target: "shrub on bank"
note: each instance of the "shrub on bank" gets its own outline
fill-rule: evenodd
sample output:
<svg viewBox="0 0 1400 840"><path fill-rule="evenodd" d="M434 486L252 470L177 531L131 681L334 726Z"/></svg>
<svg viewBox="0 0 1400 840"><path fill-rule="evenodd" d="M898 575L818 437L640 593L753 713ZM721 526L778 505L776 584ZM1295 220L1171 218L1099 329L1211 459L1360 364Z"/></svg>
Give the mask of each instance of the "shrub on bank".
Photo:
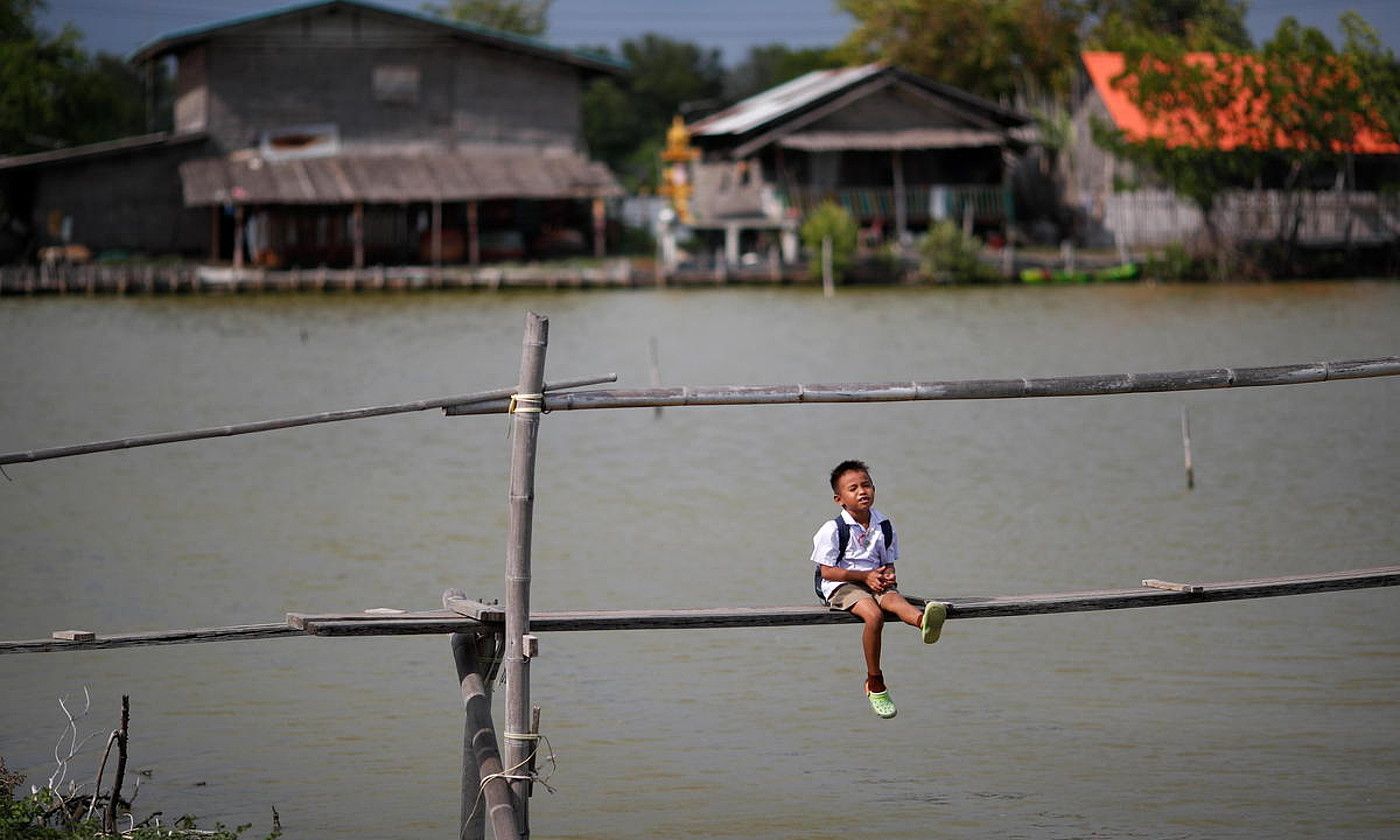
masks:
<svg viewBox="0 0 1400 840"><path fill-rule="evenodd" d="M852 264L857 247L858 225L849 212L832 201L825 201L808 214L800 230L801 239L809 257L808 262L810 275L819 279L822 275L822 257L823 241L829 238L832 242L832 267L834 278L840 280Z"/></svg>
<svg viewBox="0 0 1400 840"><path fill-rule="evenodd" d="M920 268L925 276L937 282L993 282L1000 279L996 272L981 262L982 241L977 237L965 234L958 225L951 221L943 220L933 225L919 242Z"/></svg>

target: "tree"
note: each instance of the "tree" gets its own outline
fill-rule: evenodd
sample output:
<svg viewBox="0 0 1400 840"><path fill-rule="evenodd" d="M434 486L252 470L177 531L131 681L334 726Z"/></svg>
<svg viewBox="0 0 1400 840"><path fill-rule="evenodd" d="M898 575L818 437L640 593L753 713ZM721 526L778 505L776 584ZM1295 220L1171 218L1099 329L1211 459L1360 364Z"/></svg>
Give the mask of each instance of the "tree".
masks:
<svg viewBox="0 0 1400 840"><path fill-rule="evenodd" d="M81 49L81 34L69 25L53 37L37 29L35 18L45 6L42 0L0 0L0 154L16 154L94 142L142 132L146 129L146 108L141 80L130 66L112 55L89 56Z"/></svg>
<svg viewBox="0 0 1400 840"><path fill-rule="evenodd" d="M1118 51L1129 49L1145 36L1168 37L1187 50L1232 51L1249 50L1252 46L1245 20L1248 5L1242 0L1093 0L1089 5L1089 19L1094 22L1086 41L1095 48Z"/></svg>
<svg viewBox="0 0 1400 840"><path fill-rule="evenodd" d="M839 0L839 6L854 17L857 25L839 48L844 59L851 63L881 60L986 97L1003 100L1039 101L1049 95L1066 94L1074 72L1082 10L1073 0L906 0L896 3L885 0Z"/></svg>
<svg viewBox="0 0 1400 840"><path fill-rule="evenodd" d="M446 4L426 3L421 7L426 12L459 22L477 25L500 31L532 37L541 37L547 32L547 16L553 0L450 0Z"/></svg>
<svg viewBox="0 0 1400 840"><path fill-rule="evenodd" d="M728 73L724 85L725 100L736 102L815 70L839 68L843 65L840 58L831 48L810 48L794 50L780 43L751 47L746 58Z"/></svg>
<svg viewBox="0 0 1400 840"><path fill-rule="evenodd" d="M656 185L657 157L666 129L675 114L687 116L693 108L704 105L713 108L721 104L725 78L719 51L649 33L639 39L623 41L620 52L631 68L621 82L606 78L595 82L586 90L583 101L583 134L590 153L613 168L630 188Z"/></svg>

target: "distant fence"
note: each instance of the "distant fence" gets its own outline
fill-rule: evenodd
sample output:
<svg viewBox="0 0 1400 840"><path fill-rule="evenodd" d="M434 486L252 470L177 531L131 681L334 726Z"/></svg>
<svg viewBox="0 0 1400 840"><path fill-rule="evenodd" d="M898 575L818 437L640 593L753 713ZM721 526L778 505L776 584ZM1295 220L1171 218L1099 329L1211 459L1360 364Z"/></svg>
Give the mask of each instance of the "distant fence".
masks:
<svg viewBox="0 0 1400 840"><path fill-rule="evenodd" d="M1010 190L997 185L912 185L905 189L906 218L911 222L922 224L931 220L948 219L958 222L969 211L978 222L1003 222L1012 217ZM805 215L824 201L833 201L844 208L860 221L882 218L889 224L896 218L895 191L888 187L874 188L840 188L834 189L792 188L780 193L787 204Z"/></svg>
<svg viewBox="0 0 1400 840"><path fill-rule="evenodd" d="M1212 218L1220 234L1239 241L1256 241L1289 238L1296 224L1299 243L1312 246L1373 245L1400 241L1400 195L1365 192L1327 192L1233 191L1221 196L1212 211ZM1157 246L1189 240L1204 228L1201 212L1192 204L1165 190L1141 190L1133 192L1112 194L1105 199L1103 225L1121 244L1130 247Z"/></svg>

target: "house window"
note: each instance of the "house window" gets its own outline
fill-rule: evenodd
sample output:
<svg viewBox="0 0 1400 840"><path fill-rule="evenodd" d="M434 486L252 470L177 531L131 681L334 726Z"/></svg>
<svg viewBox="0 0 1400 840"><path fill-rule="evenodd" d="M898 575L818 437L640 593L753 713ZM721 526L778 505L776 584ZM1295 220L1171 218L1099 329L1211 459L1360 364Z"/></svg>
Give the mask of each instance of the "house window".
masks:
<svg viewBox="0 0 1400 840"><path fill-rule="evenodd" d="M372 85L374 99L379 102L411 105L417 103L420 80L420 69L412 65L377 65L373 71Z"/></svg>

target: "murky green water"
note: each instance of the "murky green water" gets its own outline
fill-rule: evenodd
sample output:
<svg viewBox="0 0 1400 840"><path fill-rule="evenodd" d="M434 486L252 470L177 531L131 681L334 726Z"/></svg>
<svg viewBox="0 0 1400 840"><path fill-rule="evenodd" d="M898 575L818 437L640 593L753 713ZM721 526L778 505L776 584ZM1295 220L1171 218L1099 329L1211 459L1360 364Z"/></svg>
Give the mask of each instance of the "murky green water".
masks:
<svg viewBox="0 0 1400 840"><path fill-rule="evenodd" d="M1400 827L1400 589L1162 609L951 623L936 648L887 628L885 670L901 714L882 723L865 708L856 628L545 634L532 689L559 766L531 807L537 837L1379 837ZM901 536L903 588L922 594L1001 594L1134 585L1141 579L1228 579L1400 563L1400 380L1363 381L1212 393L966 403L643 410L549 415L542 421L532 602L535 609L804 603L810 598L809 535L833 511L824 473L844 456L868 459ZM0 449L11 450L457 393L514 383L524 310L550 315L549 379L618 371L625 384L648 385L648 338L655 335L669 384L817 382L1024 376L1275 364L1396 354L1400 284L1353 283L1228 287L1025 288L843 291L834 302L801 290L0 301ZM507 449L505 420L421 414L10 467L0 485L0 638L39 638L61 628L125 631L276 621L287 611L436 607L444 587L493 598L503 593ZM114 727L121 693L132 695L132 766L151 770L135 806L266 828L275 805L290 838L447 836L456 831L461 718L446 639L418 637L368 640L302 639L0 657L0 753L11 767L45 779L64 721L55 698L94 694L84 732ZM1190 409L1198 489L1184 490L1179 422ZM96 742L72 768L85 781L96 772Z"/></svg>

